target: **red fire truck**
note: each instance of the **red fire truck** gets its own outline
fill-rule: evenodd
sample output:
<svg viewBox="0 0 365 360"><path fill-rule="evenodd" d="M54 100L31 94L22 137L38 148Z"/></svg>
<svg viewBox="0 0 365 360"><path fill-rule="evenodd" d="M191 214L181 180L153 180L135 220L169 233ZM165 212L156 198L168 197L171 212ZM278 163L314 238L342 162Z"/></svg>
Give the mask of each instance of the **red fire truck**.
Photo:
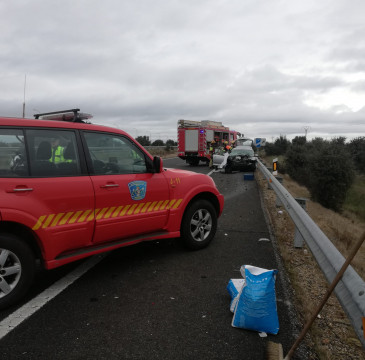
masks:
<svg viewBox="0 0 365 360"><path fill-rule="evenodd" d="M224 126L220 122L205 120L201 121L183 120L178 120L178 156L191 165L197 166L200 160L209 163L211 155L209 151L210 146L212 143L214 148L223 147L228 144L232 144L241 134Z"/></svg>

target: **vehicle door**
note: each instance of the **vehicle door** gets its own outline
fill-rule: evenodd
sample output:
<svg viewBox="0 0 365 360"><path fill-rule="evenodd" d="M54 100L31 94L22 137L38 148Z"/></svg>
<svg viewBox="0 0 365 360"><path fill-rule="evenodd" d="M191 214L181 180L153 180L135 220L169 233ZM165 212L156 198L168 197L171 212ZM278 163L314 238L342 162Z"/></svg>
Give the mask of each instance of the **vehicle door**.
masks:
<svg viewBox="0 0 365 360"><path fill-rule="evenodd" d="M50 260L69 250L83 247L91 244L94 222L92 216L94 209L94 193L91 181L87 174L85 160L83 166L79 155L76 131L67 130L28 128L24 129L6 128L0 128L0 141L1 153L0 168L1 210L2 220L20 223L35 231L41 243L41 247L46 260ZM55 161L52 157L52 144L56 140L59 148L58 152L62 152L62 157Z"/></svg>
<svg viewBox="0 0 365 360"><path fill-rule="evenodd" d="M213 154L213 166L218 166L223 163L224 159L224 151L220 149L216 148Z"/></svg>
<svg viewBox="0 0 365 360"><path fill-rule="evenodd" d="M85 146L88 150L89 166L95 193L95 216L96 224L94 238L95 243L111 241L118 239L129 238L143 234L149 234L162 232L167 222L170 204L170 195L167 181L163 173L153 173L148 170L147 158L143 151L126 136L118 134L85 131L83 134Z"/></svg>

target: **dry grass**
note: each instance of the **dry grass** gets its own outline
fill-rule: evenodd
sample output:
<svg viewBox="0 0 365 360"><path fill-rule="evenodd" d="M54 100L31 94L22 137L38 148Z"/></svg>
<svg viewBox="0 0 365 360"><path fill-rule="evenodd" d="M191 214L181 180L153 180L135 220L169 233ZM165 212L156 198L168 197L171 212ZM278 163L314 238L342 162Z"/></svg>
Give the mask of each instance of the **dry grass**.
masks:
<svg viewBox="0 0 365 360"><path fill-rule="evenodd" d="M173 150L169 151L168 151L164 149L153 149L149 148L149 153L154 156L159 156L163 158L168 158L177 156L177 152Z"/></svg>
<svg viewBox="0 0 365 360"><path fill-rule="evenodd" d="M295 295L296 306L303 323L308 319L326 292L328 285L322 273L310 252L305 246L301 249L294 248L293 244L295 227L290 217L284 209L276 207L276 196L273 190L269 190L266 179L258 172L257 178L262 192L267 212L271 222L282 258L291 280ZM342 360L347 359L365 359L365 352L353 329L351 324L344 312L336 297L332 295L320 315L311 328L310 335L306 341L317 353L320 359ZM345 217L321 206L320 204L307 200L307 210L309 215L342 254L345 258L353 244L365 230L365 224L358 219ZM283 184L293 197L301 197L310 199L310 195L307 189L291 180L288 175L280 175L284 179ZM365 245L364 243L351 264L361 277L365 278Z"/></svg>
<svg viewBox="0 0 365 360"><path fill-rule="evenodd" d="M343 216L342 215L324 207L316 202L311 201L307 201L307 211L310 216L326 235L341 253L346 258L353 245L365 230L365 223L354 216L351 218ZM286 189L291 193L293 197L302 197L310 199L309 191L303 186L298 185L296 182L292 181L288 175L283 175ZM353 261L352 265L361 277L365 279L365 244L363 244Z"/></svg>
<svg viewBox="0 0 365 360"><path fill-rule="evenodd" d="M344 204L344 214L349 217L353 218L353 213L356 213L365 222L365 204L364 206L365 200L365 174L358 174L355 179L352 185L347 194L346 200Z"/></svg>

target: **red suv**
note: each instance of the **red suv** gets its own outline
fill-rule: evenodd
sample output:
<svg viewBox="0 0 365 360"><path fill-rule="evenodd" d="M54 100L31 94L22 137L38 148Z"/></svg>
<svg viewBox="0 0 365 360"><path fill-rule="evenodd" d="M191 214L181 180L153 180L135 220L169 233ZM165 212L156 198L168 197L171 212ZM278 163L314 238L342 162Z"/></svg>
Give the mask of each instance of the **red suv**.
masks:
<svg viewBox="0 0 365 360"><path fill-rule="evenodd" d="M0 118L0 309L10 305L22 297L31 285L34 277L36 258L48 270L88 256L144 241L168 238L180 237L189 249L200 249L208 245L214 236L217 228L217 219L222 213L224 200L210 177L187 171L163 168L161 159L150 155L140 144L122 130L86 123L78 108L66 111L35 115L36 119Z"/></svg>

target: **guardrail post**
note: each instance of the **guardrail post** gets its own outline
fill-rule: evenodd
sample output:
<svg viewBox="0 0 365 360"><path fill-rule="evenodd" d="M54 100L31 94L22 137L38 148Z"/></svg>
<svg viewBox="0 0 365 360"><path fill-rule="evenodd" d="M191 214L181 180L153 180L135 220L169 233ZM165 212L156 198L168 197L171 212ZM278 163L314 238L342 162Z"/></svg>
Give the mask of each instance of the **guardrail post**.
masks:
<svg viewBox="0 0 365 360"><path fill-rule="evenodd" d="M282 206L282 204L278 196L276 194L276 207L278 207ZM281 183L279 184L283 184L283 178L278 176L274 177Z"/></svg>
<svg viewBox="0 0 365 360"><path fill-rule="evenodd" d="M297 248L302 248L304 243L304 240L297 227L295 227L294 243L294 247ZM306 203L307 199L303 198L295 198L295 199L304 210L307 211L306 207Z"/></svg>
<svg viewBox="0 0 365 360"><path fill-rule="evenodd" d="M270 179L268 179L268 189L272 190L273 189L270 183L271 183ZM267 170L270 171L271 174L273 171L271 167L266 167Z"/></svg>

